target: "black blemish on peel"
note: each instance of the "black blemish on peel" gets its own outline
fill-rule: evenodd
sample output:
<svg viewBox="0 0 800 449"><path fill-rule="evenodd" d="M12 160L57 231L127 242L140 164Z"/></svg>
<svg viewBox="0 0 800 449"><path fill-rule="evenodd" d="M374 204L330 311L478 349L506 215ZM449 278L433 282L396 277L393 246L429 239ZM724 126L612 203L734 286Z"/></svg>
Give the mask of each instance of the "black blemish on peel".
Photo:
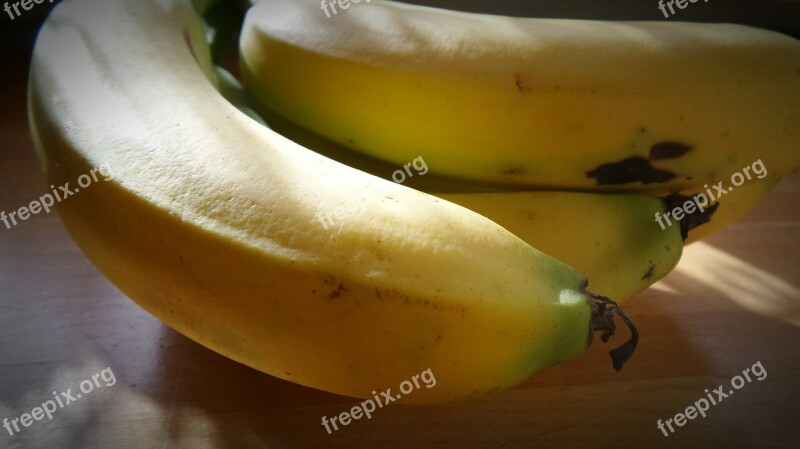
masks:
<svg viewBox="0 0 800 449"><path fill-rule="evenodd" d="M664 182L672 179L676 177L675 173L665 170L657 169L651 166L649 160L639 156L633 156L617 162L602 164L595 169L586 172L587 176L596 179L597 185L615 185L639 182L646 184Z"/></svg>
<svg viewBox="0 0 800 449"><path fill-rule="evenodd" d="M651 261L648 269L642 277L641 280L649 279L653 274L656 267Z"/></svg>
<svg viewBox="0 0 800 449"><path fill-rule="evenodd" d="M690 151L693 147L677 142L661 142L653 145L650 150L649 157L650 160L657 160L677 158L685 154Z"/></svg>
<svg viewBox="0 0 800 449"><path fill-rule="evenodd" d="M686 214L679 222L680 230L682 238L685 241L688 237L689 232L693 229L701 225L711 221L720 204L717 202L712 206L708 206L701 212L694 212L690 214ZM695 195L689 196L676 193L663 197L668 211L678 207L683 207L683 204L695 197Z"/></svg>

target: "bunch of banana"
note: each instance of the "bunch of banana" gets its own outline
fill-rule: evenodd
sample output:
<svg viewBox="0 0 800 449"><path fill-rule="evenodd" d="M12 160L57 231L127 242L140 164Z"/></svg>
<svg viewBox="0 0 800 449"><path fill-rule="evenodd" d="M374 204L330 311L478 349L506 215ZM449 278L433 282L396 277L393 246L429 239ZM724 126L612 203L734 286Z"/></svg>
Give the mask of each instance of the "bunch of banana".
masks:
<svg viewBox="0 0 800 449"><path fill-rule="evenodd" d="M593 331L602 331L603 342L615 332L613 317L618 314L631 328L631 339L611 353L618 369L635 349L638 333L619 307L605 296L610 291L625 299L673 268L683 247L678 225L662 231L651 218L668 207L662 200L647 195L564 192L508 192L483 186L462 190L461 183L441 180L428 186L439 197L373 175L324 156L326 141L309 133L293 133L266 114L267 128L247 106L241 89L225 71L214 67L207 27L189 0L68 0L55 7L39 33L30 70L29 103L31 130L39 157L51 183L64 184L101 165L111 168L115 178L83 190L58 206L69 233L100 271L145 309L181 333L230 358L283 379L332 392L364 398L428 369L436 374L436 388L418 390L399 401L424 403L460 400L511 387L537 371L580 355L591 341ZM251 9L252 18L270 10L287 26L301 26L304 11L293 4L268 0ZM267 70L286 76L287 59L248 71L252 84L272 85ZM331 229L316 218L354 201L362 212L343 215ZM305 139L321 141L316 153L295 142ZM243 55L255 47L245 24ZM313 93L297 93L302 108ZM586 273L597 294L588 292ZM196 1L210 11L214 2ZM308 124L275 107L293 121Z"/></svg>
<svg viewBox="0 0 800 449"><path fill-rule="evenodd" d="M64 224L84 252L110 280L141 306L183 334L228 357L281 378L336 393L366 398L427 369L436 374L437 388L420 390L400 400L420 403L465 399L515 385L532 373L581 354L589 344L593 330L601 330L605 341L614 331L613 315L625 316L612 300L586 292L587 279L573 268L537 250L491 220L455 204L335 162L298 145L246 116L220 95L203 24L188 0L68 0L56 6L40 31L33 54L29 88L30 124L38 155L51 183L63 184L102 164L114 172L114 179L94 185L58 205ZM336 229L325 229L314 216L354 200L367 212L349 217ZM618 369L635 348L637 335L633 327L631 339L611 354Z"/></svg>

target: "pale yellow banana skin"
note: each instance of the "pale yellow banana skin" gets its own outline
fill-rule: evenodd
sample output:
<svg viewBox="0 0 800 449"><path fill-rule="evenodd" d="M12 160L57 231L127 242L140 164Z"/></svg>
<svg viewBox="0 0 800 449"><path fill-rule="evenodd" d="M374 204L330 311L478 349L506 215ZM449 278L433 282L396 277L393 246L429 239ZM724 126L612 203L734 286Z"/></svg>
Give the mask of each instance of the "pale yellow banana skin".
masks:
<svg viewBox="0 0 800 449"><path fill-rule="evenodd" d="M85 253L110 280L141 306L183 334L232 359L281 378L339 394L369 398L374 390L390 388L429 368L438 380L435 388L417 390L400 401L422 403L466 399L513 386L532 373L580 354L587 345L591 310L581 273L536 249L491 221L460 206L339 164L291 142L239 112L214 89L201 23L187 0L73 0L57 5L40 32L32 60L29 96L31 126L37 152L51 184L70 182L102 164L114 172L113 180L92 185L59 204L64 224ZM356 199L368 213L347 218L333 231L321 227L314 215Z"/></svg>
<svg viewBox="0 0 800 449"><path fill-rule="evenodd" d="M401 165L422 154L434 173L468 179L551 188L674 191L724 178L760 158L774 178L800 168L800 42L779 33L738 25L667 22L609 22L545 19L524 19L463 13L375 0L367 4L353 4L346 12L327 18L315 0L261 0L247 15L240 43L243 74L259 101L291 120L330 139L370 155ZM654 170L669 171L665 180L651 173L637 172L636 181L611 183L593 170L634 156ZM651 147L664 141L692 147L686 154L668 160L650 156Z"/></svg>

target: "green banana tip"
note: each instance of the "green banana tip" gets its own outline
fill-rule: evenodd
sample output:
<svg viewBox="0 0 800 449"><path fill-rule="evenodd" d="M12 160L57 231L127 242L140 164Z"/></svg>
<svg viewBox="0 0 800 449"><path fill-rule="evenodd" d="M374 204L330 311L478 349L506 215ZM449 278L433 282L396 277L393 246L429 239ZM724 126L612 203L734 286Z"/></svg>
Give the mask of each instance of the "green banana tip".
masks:
<svg viewBox="0 0 800 449"><path fill-rule="evenodd" d="M631 336L625 343L610 351L613 366L616 371L621 370L623 366L630 358L633 354L638 344L639 336L637 327L617 303L605 296L597 295L587 291L586 293L591 299L591 305L592 313L590 338L594 331L602 331L601 340L605 343L615 333L616 327L613 317L618 316L625 322L631 332Z"/></svg>

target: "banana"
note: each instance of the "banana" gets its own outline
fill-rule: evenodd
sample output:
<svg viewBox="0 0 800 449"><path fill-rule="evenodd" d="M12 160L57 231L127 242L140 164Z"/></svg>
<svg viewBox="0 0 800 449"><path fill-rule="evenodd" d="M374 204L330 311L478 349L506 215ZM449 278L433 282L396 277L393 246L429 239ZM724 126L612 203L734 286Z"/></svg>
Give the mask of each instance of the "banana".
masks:
<svg viewBox="0 0 800 449"><path fill-rule="evenodd" d="M567 265L539 251L485 217L454 204L337 163L300 146L255 122L230 104L215 90L216 81L202 22L187 0L72 0L55 6L39 33L31 62L29 93L31 131L38 156L51 183L64 184L102 164L114 172L113 179L82 190L59 204L63 222L79 246L104 275L146 310L186 336L230 358L283 379L335 393L364 398L428 369L436 376L436 387L394 399L410 403L443 402L470 398L515 385L536 371L578 356L585 349L594 330L602 330L604 342L613 331L613 315L619 315L631 328L633 338L612 353L617 369L635 347L638 333L611 300L586 292L586 278ZM345 217L336 229L325 229L314 216L333 209L355 200L365 212Z"/></svg>
<svg viewBox="0 0 800 449"><path fill-rule="evenodd" d="M378 0L359 4L328 18L315 0L262 0L247 13L240 41L241 66L248 86L260 103L304 127L341 144L399 165L422 155L433 173L482 181L547 188L646 191L675 191L721 179L760 158L775 178L800 168L800 42L778 33L740 25L513 18L450 11Z"/></svg>
<svg viewBox="0 0 800 449"><path fill-rule="evenodd" d="M468 208L489 218L536 248L570 265L588 277L592 291L614 298L621 303L665 276L676 266L681 256L683 245L679 225L662 230L653 220L654 214L665 210L664 201L657 197L633 194L611 194L564 192L511 192L507 193L470 193L437 195L442 198Z"/></svg>
<svg viewBox="0 0 800 449"><path fill-rule="evenodd" d="M668 274L679 263L683 246L706 238L740 219L776 186L780 179L768 179L739 186L707 207L712 211L699 221L691 221L662 228L654 220L655 215L677 204L659 197L648 195L542 191L520 192L434 193L438 197L466 207L492 220L538 249L572 266L591 280L591 290L616 299L620 304ZM692 188L679 193L684 199L706 191L702 188ZM685 244L681 234L686 232ZM700 217L698 213L689 217Z"/></svg>

